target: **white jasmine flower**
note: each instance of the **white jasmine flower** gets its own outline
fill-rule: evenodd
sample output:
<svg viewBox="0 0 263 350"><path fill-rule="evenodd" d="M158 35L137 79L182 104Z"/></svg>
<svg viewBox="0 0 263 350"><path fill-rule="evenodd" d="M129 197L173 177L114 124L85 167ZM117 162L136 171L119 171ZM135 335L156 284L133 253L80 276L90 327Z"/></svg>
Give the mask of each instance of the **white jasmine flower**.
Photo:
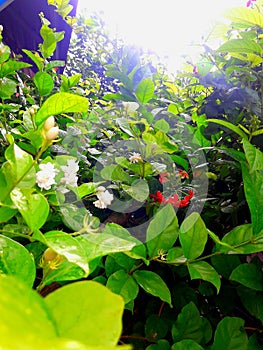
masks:
<svg viewBox="0 0 263 350"><path fill-rule="evenodd" d="M129 161L132 163L138 163L139 161L142 162L142 158L140 154L135 152L133 152L129 158Z"/></svg>
<svg viewBox="0 0 263 350"><path fill-rule="evenodd" d="M106 209L111 203L113 200L114 199L112 194L107 190L104 190L103 192L102 188L106 189L102 186L99 186L98 189L101 188L101 191L97 192L97 196L98 200L94 202L94 205L98 208L102 209Z"/></svg>
<svg viewBox="0 0 263 350"><path fill-rule="evenodd" d="M54 166L52 163L48 162L49 163L41 164L39 165L40 171L39 170L36 174L36 182L38 186L42 189L49 190L53 184L56 184L55 179L55 177L58 172L58 171Z"/></svg>
<svg viewBox="0 0 263 350"><path fill-rule="evenodd" d="M139 104L136 102L123 102L123 105L127 113L131 112L135 112L139 107Z"/></svg>
<svg viewBox="0 0 263 350"><path fill-rule="evenodd" d="M72 159L70 159L67 161L67 165L63 166L61 166L61 170L62 169L64 173L64 177L61 179L61 183L72 186L72 187L76 187L77 185L78 178L77 173L79 169L78 162Z"/></svg>

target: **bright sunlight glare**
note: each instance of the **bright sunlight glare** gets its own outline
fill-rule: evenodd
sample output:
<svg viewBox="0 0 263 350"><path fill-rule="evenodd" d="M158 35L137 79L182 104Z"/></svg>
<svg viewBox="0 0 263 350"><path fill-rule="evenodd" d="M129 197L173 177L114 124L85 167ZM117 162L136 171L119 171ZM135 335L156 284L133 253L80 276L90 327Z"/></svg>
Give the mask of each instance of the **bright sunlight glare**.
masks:
<svg viewBox="0 0 263 350"><path fill-rule="evenodd" d="M200 50L200 45L206 38L216 22L223 22L222 13L228 8L239 6L246 6L246 0L186 0L182 1L170 0L135 0L131 1L117 0L79 0L78 9L78 13L83 13L88 17L94 12L99 13L105 22L107 30L113 38L121 38L129 45L135 45L141 47L145 50L155 52L167 66L170 71L174 72L181 67L185 56L189 57L194 61L197 57Z"/></svg>

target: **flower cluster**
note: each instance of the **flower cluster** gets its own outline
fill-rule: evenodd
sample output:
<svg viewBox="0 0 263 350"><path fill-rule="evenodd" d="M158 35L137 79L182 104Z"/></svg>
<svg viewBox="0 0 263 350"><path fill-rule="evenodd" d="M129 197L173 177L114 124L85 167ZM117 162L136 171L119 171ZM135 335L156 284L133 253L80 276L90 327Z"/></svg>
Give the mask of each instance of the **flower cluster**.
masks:
<svg viewBox="0 0 263 350"><path fill-rule="evenodd" d="M96 205L94 206L100 209L105 209L110 205L113 200L113 196L105 187L101 186L100 185L97 189L97 191L96 195L98 199L92 204Z"/></svg>
<svg viewBox="0 0 263 350"><path fill-rule="evenodd" d="M53 184L56 184L55 179L55 177L58 172L57 168L56 170L53 163L47 162L49 163L41 164L39 165L40 171L39 170L36 174L36 182L38 186L42 189L49 190Z"/></svg>
<svg viewBox="0 0 263 350"><path fill-rule="evenodd" d="M169 178L168 180L169 174L166 172L160 174L159 181L161 184L169 182ZM176 173L177 177L178 177L182 179L189 179L189 174L184 170L179 170L177 174Z"/></svg>
<svg viewBox="0 0 263 350"><path fill-rule="evenodd" d="M193 190L188 190L188 195L184 196L184 198L180 200L177 194L175 194L172 196L170 196L166 199L164 195L159 191L156 192L156 194L150 194L150 197L154 199L154 201L159 203L160 204L166 204L170 203L176 208L182 208L188 206L194 194Z"/></svg>
<svg viewBox="0 0 263 350"><path fill-rule="evenodd" d="M62 178L61 179L61 183L72 187L76 187L77 186L78 176L77 178L77 173L79 169L78 162L72 159L70 159L67 161L67 165L63 166L61 166L61 170L62 169L64 173L64 177Z"/></svg>

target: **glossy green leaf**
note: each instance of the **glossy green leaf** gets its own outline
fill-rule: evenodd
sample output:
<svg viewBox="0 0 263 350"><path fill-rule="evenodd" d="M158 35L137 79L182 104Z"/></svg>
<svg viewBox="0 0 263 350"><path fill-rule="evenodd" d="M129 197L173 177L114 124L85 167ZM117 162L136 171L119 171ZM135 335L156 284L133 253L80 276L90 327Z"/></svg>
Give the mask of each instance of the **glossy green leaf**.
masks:
<svg viewBox="0 0 263 350"><path fill-rule="evenodd" d="M71 235L61 231L50 231L44 234L44 243L53 250L60 255L64 256L68 261L73 263L80 267L85 271L87 276L89 272L89 266L86 252L84 247L73 237Z"/></svg>
<svg viewBox="0 0 263 350"><path fill-rule="evenodd" d="M263 208L263 195L262 197L263 189L263 174L258 171L251 172L247 164L242 162L241 164L242 168L242 174L244 185L244 189L246 198L250 211L251 215L251 219L253 227L253 231L254 235L258 234L263 228L263 214L262 216Z"/></svg>
<svg viewBox="0 0 263 350"><path fill-rule="evenodd" d="M34 186L36 181L35 172L33 165L33 160L32 156L23 150L14 143L13 143L5 150L5 157L7 160L2 169L5 176L6 183L12 187L16 186L17 187L24 188L22 187L30 188Z"/></svg>
<svg viewBox="0 0 263 350"><path fill-rule="evenodd" d="M1 315L0 330L1 348L6 349L41 349L42 347L43 340L48 339L55 339L56 335L56 331L51 314L44 301L37 292L31 290L31 288L22 282L10 276L0 276L0 313Z"/></svg>
<svg viewBox="0 0 263 350"><path fill-rule="evenodd" d="M194 212L187 217L182 223L180 228L179 239L183 249L184 255L187 259L192 260L200 256L203 252L207 241L208 235L206 227L203 221L198 213Z"/></svg>
<svg viewBox="0 0 263 350"><path fill-rule="evenodd" d="M10 73L14 73L15 71L20 69L25 68L31 67L31 65L27 63L23 62L20 62L10 59L9 60L0 66L0 76L1 78L6 76L10 74Z"/></svg>
<svg viewBox="0 0 263 350"><path fill-rule="evenodd" d="M24 246L17 242L7 237L0 235L0 275L5 274L14 276L21 280L26 284L32 287L36 276L36 269L33 257Z"/></svg>
<svg viewBox="0 0 263 350"><path fill-rule="evenodd" d="M40 45L41 52L44 58L49 58L54 52L56 48L57 44L57 42L61 41L64 37L64 32L54 32L47 24L43 24L40 30L40 34L43 39L43 44Z"/></svg>
<svg viewBox="0 0 263 350"><path fill-rule="evenodd" d="M95 184L92 182L88 183L84 183L79 186L78 187L78 193L80 197L81 198L82 198L95 192L97 188L96 184Z"/></svg>
<svg viewBox="0 0 263 350"><path fill-rule="evenodd" d="M85 249L88 261L90 261L98 257L104 256L110 253L128 251L132 249L136 244L135 242L129 241L115 236L111 234L103 233L98 234L84 234L80 236L76 237L76 239L81 245Z"/></svg>
<svg viewBox="0 0 263 350"><path fill-rule="evenodd" d="M106 287L114 293L121 295L123 299L125 304L126 304L137 297L139 290L138 284L136 282L133 277L123 270L118 270L110 276L107 282Z"/></svg>
<svg viewBox="0 0 263 350"><path fill-rule="evenodd" d="M17 213L17 209L14 209L7 206L1 206L0 209L0 223L2 223L6 222L10 219Z"/></svg>
<svg viewBox="0 0 263 350"><path fill-rule="evenodd" d="M62 337L75 339L85 344L97 346L112 346L116 345L121 334L122 326L122 316L124 305L122 298L108 290L105 286L93 281L82 281L67 285L55 291L47 296L45 300L47 305L52 312L57 327L58 335Z"/></svg>
<svg viewBox="0 0 263 350"><path fill-rule="evenodd" d="M186 339L184 340L183 340L174 344L173 343L172 350L201 350L204 348L194 341L190 339Z"/></svg>
<svg viewBox="0 0 263 350"><path fill-rule="evenodd" d="M254 236L253 231L253 227L250 223L238 226L234 227L232 230L223 237L222 242L227 244L225 245L217 246L217 251L232 253L241 254L248 254L263 251L263 230L256 236ZM230 247L234 247L231 249Z"/></svg>
<svg viewBox="0 0 263 350"><path fill-rule="evenodd" d="M139 180L134 181L131 186L128 186L123 184L122 187L124 191L137 201L142 203L148 198L149 194L149 187L147 181L143 179L139 179Z"/></svg>
<svg viewBox="0 0 263 350"><path fill-rule="evenodd" d="M160 276L157 274L151 271L142 270L138 270L133 273L133 276L139 285L148 293L154 296L159 297L162 301L167 302L172 308L171 299L171 295L169 290L167 286Z"/></svg>
<svg viewBox="0 0 263 350"><path fill-rule="evenodd" d="M169 250L174 244L178 236L179 232L178 221L173 207L169 204L164 207L159 211L157 213L151 221L147 229L146 237L148 253L149 257L151 258L159 255L159 250L161 249L165 251Z"/></svg>
<svg viewBox="0 0 263 350"><path fill-rule="evenodd" d="M149 78L145 78L147 79L142 80L138 85L135 92L137 98L140 103L146 103L154 97L154 91L155 87L153 81Z"/></svg>
<svg viewBox="0 0 263 350"><path fill-rule="evenodd" d="M175 322L172 327L172 337L174 342L176 343L185 339L189 339L194 341L197 343L202 343L202 342L206 343L210 340L212 335L211 328L210 324L205 318L201 317L199 311L194 303L192 301L183 307Z"/></svg>
<svg viewBox="0 0 263 350"><path fill-rule="evenodd" d="M218 323L215 334L214 341L213 346L212 344L211 350L220 350L224 349L233 350L247 350L248 339L246 333L244 329L244 320L240 318L236 317L225 317Z"/></svg>
<svg viewBox="0 0 263 350"><path fill-rule="evenodd" d="M260 45L253 41L245 39L231 39L221 45L217 50L218 52L235 53L246 53L244 54L255 53L260 54L262 53L262 49Z"/></svg>
<svg viewBox="0 0 263 350"><path fill-rule="evenodd" d="M231 123L224 120L216 119L207 119L206 121L208 122L215 123L219 125L221 125L231 130L242 138L247 140L248 138L246 134L237 126L236 126Z"/></svg>
<svg viewBox="0 0 263 350"><path fill-rule="evenodd" d="M147 264L148 260L146 260L146 248L144 244L138 239L131 234L128 230L117 224L111 223L107 223L106 227L105 225L104 233L111 234L122 239L132 242L136 245L130 250L124 252L130 257L136 259L143 259L146 264Z"/></svg>
<svg viewBox="0 0 263 350"><path fill-rule="evenodd" d="M261 291L263 291L263 279L262 270L255 265L251 263L251 264L246 263L238 266L234 269L230 276L230 280L236 281L237 282L245 286L254 290Z"/></svg>
<svg viewBox="0 0 263 350"><path fill-rule="evenodd" d="M4 100L11 98L11 97L16 91L16 82L10 79L5 77L5 78L0 79L0 98Z"/></svg>
<svg viewBox="0 0 263 350"><path fill-rule="evenodd" d="M88 100L84 97L65 92L61 92L55 94L51 96L46 100L38 111L36 118L36 124L39 125L45 121L49 116L54 115L60 114L62 113L87 112L88 108Z"/></svg>
<svg viewBox="0 0 263 350"><path fill-rule="evenodd" d="M26 223L32 231L36 230L43 226L48 216L49 212L49 205L47 199L40 193L32 193L32 189L23 189L15 188L11 193L11 198L13 202L22 216Z"/></svg>
<svg viewBox="0 0 263 350"><path fill-rule="evenodd" d="M263 16L259 11L245 7L235 7L237 8L232 8L225 11L223 16L231 20L235 23L245 25L249 27L254 26L256 26L263 27Z"/></svg>
<svg viewBox="0 0 263 350"><path fill-rule="evenodd" d="M38 53L34 53L28 50L24 49L21 50L36 64L36 65L39 71L43 68L44 64L44 60Z"/></svg>
<svg viewBox="0 0 263 350"><path fill-rule="evenodd" d="M243 140L243 145L247 161L248 161L249 165L251 171L262 170L263 170L263 153L253 145L249 142L247 140Z"/></svg>
<svg viewBox="0 0 263 350"><path fill-rule="evenodd" d="M44 72L37 72L34 76L34 82L39 92L40 96L46 96L50 94L54 86L54 83L52 78L48 73Z"/></svg>
<svg viewBox="0 0 263 350"><path fill-rule="evenodd" d="M219 293L221 282L219 275L215 269L205 261L199 261L189 264L188 263L188 268L191 279L201 279L207 281L211 283L216 287L217 291L217 293Z"/></svg>

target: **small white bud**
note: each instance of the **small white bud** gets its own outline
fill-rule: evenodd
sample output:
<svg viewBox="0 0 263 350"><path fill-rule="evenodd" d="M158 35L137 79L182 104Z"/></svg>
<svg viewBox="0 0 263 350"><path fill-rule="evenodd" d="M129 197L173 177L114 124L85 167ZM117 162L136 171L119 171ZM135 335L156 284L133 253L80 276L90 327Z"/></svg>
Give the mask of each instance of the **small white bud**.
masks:
<svg viewBox="0 0 263 350"><path fill-rule="evenodd" d="M51 127L45 134L46 140L51 141L57 138L59 133L59 127L55 126Z"/></svg>
<svg viewBox="0 0 263 350"><path fill-rule="evenodd" d="M55 120L54 116L49 116L51 117L47 118L44 124L44 128L47 132L48 131L54 127L55 127Z"/></svg>

